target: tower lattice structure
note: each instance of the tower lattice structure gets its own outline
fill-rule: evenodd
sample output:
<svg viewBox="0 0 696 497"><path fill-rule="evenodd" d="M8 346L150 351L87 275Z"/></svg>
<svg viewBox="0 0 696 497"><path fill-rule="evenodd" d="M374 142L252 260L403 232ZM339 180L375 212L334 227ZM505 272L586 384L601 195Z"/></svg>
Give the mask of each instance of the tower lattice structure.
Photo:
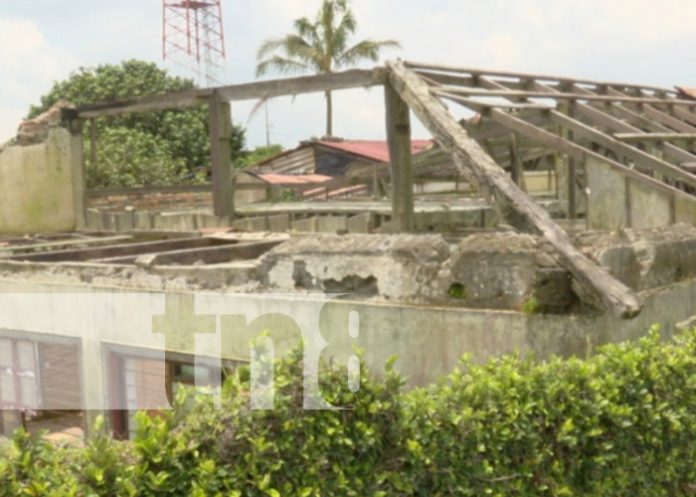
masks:
<svg viewBox="0 0 696 497"><path fill-rule="evenodd" d="M163 0L163 59L167 62L181 66L194 73L200 83L204 83L210 86L221 83L224 72L226 55L221 0Z"/></svg>

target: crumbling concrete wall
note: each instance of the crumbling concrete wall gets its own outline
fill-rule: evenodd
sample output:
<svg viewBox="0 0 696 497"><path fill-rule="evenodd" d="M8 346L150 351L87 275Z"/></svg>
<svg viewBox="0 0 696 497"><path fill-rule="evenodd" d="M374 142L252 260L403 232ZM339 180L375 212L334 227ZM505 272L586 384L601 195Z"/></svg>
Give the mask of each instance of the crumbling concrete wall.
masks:
<svg viewBox="0 0 696 497"><path fill-rule="evenodd" d="M532 314L540 313L559 314L589 312L574 291L571 275L559 264L552 247L541 238L513 233L473 234L457 240L446 240L442 235L325 235L294 238L263 256L259 273L266 288L285 292L310 291L344 294L354 299L422 304L478 309L516 310ZM696 278L696 228L684 224L644 230L625 230L618 232L592 232L579 235L575 243L584 253L633 289L641 291L663 287L679 282Z"/></svg>
<svg viewBox="0 0 696 497"><path fill-rule="evenodd" d="M78 194L76 186L80 179L75 169L74 145L75 141L69 130L60 125L60 114L53 110L42 117L23 123L18 133L16 141L0 150L0 233L17 234L36 232L70 231L76 228L78 219L76 198Z"/></svg>
<svg viewBox="0 0 696 497"><path fill-rule="evenodd" d="M332 294L346 294L354 298L377 298L394 301L425 302L442 299L447 290L437 283L442 281L440 274L449 256L449 246L440 235L344 235L320 235L296 238L278 247L264 256L263 263L267 270L266 282L269 287L287 291L320 291Z"/></svg>
<svg viewBox="0 0 696 497"><path fill-rule="evenodd" d="M680 281L696 278L696 227L684 223L668 227L639 230L622 230L615 232L590 232L579 235L576 240L576 245L587 255L609 270L610 273L633 289L644 290L661 287Z"/></svg>

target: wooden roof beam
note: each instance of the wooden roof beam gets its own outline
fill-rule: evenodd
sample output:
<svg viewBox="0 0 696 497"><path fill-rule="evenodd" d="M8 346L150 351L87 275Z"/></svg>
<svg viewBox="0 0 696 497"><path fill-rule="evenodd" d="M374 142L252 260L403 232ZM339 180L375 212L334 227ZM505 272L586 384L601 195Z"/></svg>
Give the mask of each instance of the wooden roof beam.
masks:
<svg viewBox="0 0 696 497"><path fill-rule="evenodd" d="M528 98L559 100L571 100L597 102L618 103L625 103L648 104L652 103L665 104L665 99L652 97L614 96L596 94L588 90L587 93L581 91L565 92L559 91L552 93L545 91L519 90L509 89L488 90L483 88L467 87L452 85L440 85L433 88L433 92L458 95L466 97L484 97L519 98L530 99ZM670 100L669 105L693 106L693 101L681 100Z"/></svg>
<svg viewBox="0 0 696 497"><path fill-rule="evenodd" d="M513 110L526 110L530 109L543 110L547 110L552 108L551 106L547 105L531 103L496 102L483 102L453 94L446 92L442 92L435 90L431 91L436 95L458 103L475 105L485 109L496 108L501 108Z"/></svg>
<svg viewBox="0 0 696 497"><path fill-rule="evenodd" d="M573 107L577 115L591 121L593 125L598 125L605 126L613 131L635 133L643 130L625 122L608 113L587 104L576 102ZM681 163L685 161L692 160L693 156L688 152L671 144L665 144L664 150L667 155L677 162L671 166L676 167L676 163ZM536 81L535 86L536 88L552 92L556 90ZM634 149L644 156L649 156L656 160L669 165L668 162L641 151ZM620 107L616 104L608 104L613 108ZM608 141L604 140L603 146L607 146ZM631 157L635 160L635 154L632 153ZM605 137L612 138L603 133ZM590 92L583 89L582 91Z"/></svg>
<svg viewBox="0 0 696 497"><path fill-rule="evenodd" d="M668 132L664 133L658 132L650 133L618 133L614 134L614 137L622 141L633 142L678 141L676 142L691 141L696 141L696 133L672 133ZM692 157L696 160L696 155Z"/></svg>
<svg viewBox="0 0 696 497"><path fill-rule="evenodd" d="M222 100L235 101L273 98L283 96L294 96L300 94L384 85L386 77L385 68L378 67L371 70L357 69L334 73L272 80L236 85L232 85L165 94L118 101L107 102L82 106L77 109L78 117L85 119L109 116L184 108L205 104L217 92Z"/></svg>
<svg viewBox="0 0 696 497"><path fill-rule="evenodd" d="M618 121L622 126L623 129L618 131L634 132L638 133L643 131L638 126L660 132L670 132L670 130L662 125L627 108L622 104L606 104L609 111L619 115L636 126L627 125L624 121ZM693 161L696 157L691 152L671 143L660 143L659 145L665 156L672 159L673 164L681 164L686 161ZM608 88L607 92L615 95L620 92ZM638 108L649 107L651 106L641 104ZM591 92L588 90L582 90L586 92Z"/></svg>
<svg viewBox="0 0 696 497"><path fill-rule="evenodd" d="M476 141L470 138L466 132L447 110L443 103L430 93L428 85L399 61L388 63L390 82L403 99L444 149L451 153L455 163L461 171L471 178L478 189L493 199L504 218L518 229L539 233L554 246L562 263L574 276L577 289L584 299L595 306L609 310L624 318L632 318L641 311L643 304L635 293L576 249L566 234L551 218L548 212L534 202L532 198L518 188L505 172L483 149ZM491 113L507 115L501 110L492 108Z"/></svg>
<svg viewBox="0 0 696 497"><path fill-rule="evenodd" d="M683 182L691 186L696 186L696 176L672 164L643 151L622 142L605 133L585 124L558 111L550 111L550 117L555 123L573 131L578 136L583 136L619 154L632 160L638 165L659 173L669 178Z"/></svg>
<svg viewBox="0 0 696 497"><path fill-rule="evenodd" d="M425 70L464 74L468 74L476 76L488 76L495 77L512 78L520 80L532 80L553 81L561 83L574 83L586 85L614 87L619 88L635 88L662 92L668 94L677 95L676 90L668 88L653 86L649 86L627 83L598 81L589 79L581 79L559 76L541 74L525 73L521 73L509 71L487 70L483 69L458 67L427 63L408 61L404 64L411 69L416 71Z"/></svg>
<svg viewBox="0 0 696 497"><path fill-rule="evenodd" d="M691 125L696 126L696 113L692 112L689 110L679 106L673 107L668 103L664 105L667 107L666 112L671 115L677 118L686 122Z"/></svg>
<svg viewBox="0 0 696 497"><path fill-rule="evenodd" d="M661 110L649 104L633 104L629 103L628 106L645 115L645 117L673 130L680 132L696 132L696 127ZM626 94L613 88L608 88L606 91L608 95L614 95L619 96Z"/></svg>
<svg viewBox="0 0 696 497"><path fill-rule="evenodd" d="M511 130L518 133L542 145L579 160L583 160L588 156L604 162L614 169L631 178L647 183L652 187L670 194L693 200L691 196L665 183L602 155L590 149L537 126L519 117L498 109L489 110L487 116ZM470 109L478 112L481 108L474 107Z"/></svg>
<svg viewBox="0 0 696 497"><path fill-rule="evenodd" d="M253 260L283 242L276 240L274 241L255 241L217 246L199 247L165 251L149 254L114 257L95 260L94 262L113 264L139 264L141 261L148 266L167 265L175 264L180 265L191 265L201 262L205 264L218 264L241 260Z"/></svg>

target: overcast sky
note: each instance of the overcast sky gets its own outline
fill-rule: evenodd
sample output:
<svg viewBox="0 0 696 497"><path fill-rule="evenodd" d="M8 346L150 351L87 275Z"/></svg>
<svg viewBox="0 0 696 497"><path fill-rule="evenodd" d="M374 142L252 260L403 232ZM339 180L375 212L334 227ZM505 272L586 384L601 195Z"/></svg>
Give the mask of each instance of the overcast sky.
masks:
<svg viewBox="0 0 696 497"><path fill-rule="evenodd" d="M670 86L680 84L696 86L696 2L692 0L353 0L353 6L360 24L358 37L395 38L402 42L404 50L388 52L387 57L448 63L454 65L527 71ZM0 0L0 142L12 136L19 120L55 80L65 78L74 68L137 58L161 63L161 1L155 0ZM236 83L254 80L255 50L265 38L286 34L295 18L314 14L321 0L223 0L228 58L225 82ZM272 141L288 146L324 131L323 99L319 96L299 96L295 99L276 99L269 104ZM349 138L383 138L384 116L381 91L353 90L337 94L335 134ZM265 143L265 121L263 111L251 116L252 102L233 105L233 119L248 127L248 141L251 146ZM427 136L420 126L415 127L417 137Z"/></svg>

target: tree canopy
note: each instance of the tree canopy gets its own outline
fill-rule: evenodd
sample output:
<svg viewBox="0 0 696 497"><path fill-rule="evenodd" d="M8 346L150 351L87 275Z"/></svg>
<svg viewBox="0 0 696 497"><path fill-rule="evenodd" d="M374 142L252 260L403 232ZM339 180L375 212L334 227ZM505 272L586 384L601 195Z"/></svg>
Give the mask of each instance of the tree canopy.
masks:
<svg viewBox="0 0 696 497"><path fill-rule="evenodd" d="M262 76L272 71L283 73L300 72L314 72L320 74L330 73L340 69L353 66L365 60L377 62L383 49L388 48L400 48L400 43L395 40L379 40L367 39L351 44L351 38L356 32L358 26L355 14L349 6L348 0L324 0L314 20L304 17L297 19L294 23L294 31L282 37L265 41L258 50L257 76ZM327 114L326 135L333 135L333 109L331 91L326 91Z"/></svg>
<svg viewBox="0 0 696 497"><path fill-rule="evenodd" d="M207 106L183 110L170 110L154 113L132 114L95 120L98 135L97 164L92 164L90 149L86 149L87 167L87 180L89 188L174 184L196 180L196 171L204 171L209 167L210 151ZM68 79L54 83L52 89L41 98L40 104L31 107L28 118L32 118L47 110L59 100L66 100L76 105L80 105L190 89L196 87L192 80L173 76L153 63L137 60L128 60L121 63L79 68ZM234 126L231 138L234 160L240 155L245 143L244 128ZM86 126L85 135L90 134L91 123Z"/></svg>

